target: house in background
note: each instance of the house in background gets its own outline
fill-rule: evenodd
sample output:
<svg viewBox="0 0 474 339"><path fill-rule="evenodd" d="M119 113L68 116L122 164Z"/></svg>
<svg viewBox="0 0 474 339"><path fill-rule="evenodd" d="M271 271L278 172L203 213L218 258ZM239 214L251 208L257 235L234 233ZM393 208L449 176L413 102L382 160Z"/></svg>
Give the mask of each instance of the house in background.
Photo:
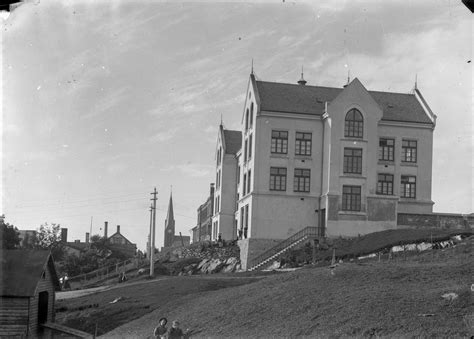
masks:
<svg viewBox="0 0 474 339"><path fill-rule="evenodd" d="M119 252L128 257L134 257L137 250L137 246L133 243L128 240L124 235L120 233L120 225L117 225L116 231L114 234L107 238L107 244L110 249L115 252Z"/></svg>
<svg viewBox="0 0 474 339"><path fill-rule="evenodd" d="M197 225L191 229L192 235L192 242L194 243L202 241L206 241L211 240L212 226L212 222L214 202L215 184L211 182L209 196L205 202L197 208Z"/></svg>
<svg viewBox="0 0 474 339"><path fill-rule="evenodd" d="M398 213L432 213L433 202L431 198L433 134L437 119L416 87L411 94L373 91L368 91L357 78L340 88L307 86L302 74L297 84L291 84L261 81L252 73L249 80L241 122L241 148L232 156L233 166L223 166L221 161L225 137L220 126L217 141L216 189L214 208L212 239L216 239L220 232L225 240L238 236L242 263L244 270L248 261L283 240L309 227L317 229L319 236L353 236L397 227ZM236 201L233 209L234 219L224 218L229 213L222 201Z"/></svg>
<svg viewBox="0 0 474 339"><path fill-rule="evenodd" d="M38 337L41 330L41 325L55 320L55 291L59 291L60 287L53 260L49 251L35 250L3 250L1 260L0 299L0 337Z"/></svg>

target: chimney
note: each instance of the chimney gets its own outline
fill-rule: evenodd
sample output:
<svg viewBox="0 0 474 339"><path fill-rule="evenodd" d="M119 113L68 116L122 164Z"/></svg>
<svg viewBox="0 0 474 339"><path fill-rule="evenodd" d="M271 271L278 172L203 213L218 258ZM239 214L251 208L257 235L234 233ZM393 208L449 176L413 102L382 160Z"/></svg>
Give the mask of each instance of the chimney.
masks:
<svg viewBox="0 0 474 339"><path fill-rule="evenodd" d="M86 232L85 237L85 242L88 243L89 243L89 236L90 236L89 232Z"/></svg>
<svg viewBox="0 0 474 339"><path fill-rule="evenodd" d="M66 243L67 241L67 233L68 229L66 228L61 228L61 242Z"/></svg>
<svg viewBox="0 0 474 339"><path fill-rule="evenodd" d="M216 184L212 183L210 185L210 196L213 196L214 194L215 189L215 185Z"/></svg>
<svg viewBox="0 0 474 339"><path fill-rule="evenodd" d="M108 234L108 223L106 220L104 223L104 237L106 240L108 236L107 232Z"/></svg>
<svg viewBox="0 0 474 339"><path fill-rule="evenodd" d="M120 233L120 225L117 225L117 233Z"/></svg>

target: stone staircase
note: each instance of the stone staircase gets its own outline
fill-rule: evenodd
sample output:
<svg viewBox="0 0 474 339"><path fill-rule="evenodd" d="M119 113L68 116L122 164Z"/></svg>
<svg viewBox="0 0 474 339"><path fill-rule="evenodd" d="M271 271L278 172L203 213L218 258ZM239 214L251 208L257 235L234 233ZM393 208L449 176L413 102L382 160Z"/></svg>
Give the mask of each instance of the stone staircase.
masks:
<svg viewBox="0 0 474 339"><path fill-rule="evenodd" d="M250 261L248 270L251 271L262 269L283 254L289 250L302 243L308 240L321 238L321 232L319 227L306 227L293 235L287 239L284 240L268 250L254 259Z"/></svg>

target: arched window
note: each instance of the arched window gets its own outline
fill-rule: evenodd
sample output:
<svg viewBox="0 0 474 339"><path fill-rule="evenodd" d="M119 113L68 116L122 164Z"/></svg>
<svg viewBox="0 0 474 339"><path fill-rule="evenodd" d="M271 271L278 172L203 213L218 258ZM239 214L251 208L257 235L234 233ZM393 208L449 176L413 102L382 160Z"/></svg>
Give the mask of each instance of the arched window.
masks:
<svg viewBox="0 0 474 339"><path fill-rule="evenodd" d="M246 110L245 126L245 131L247 131L249 126L249 109Z"/></svg>
<svg viewBox="0 0 474 339"><path fill-rule="evenodd" d="M363 138L363 117L359 110L358 110L354 108L349 111L346 116L345 121L345 126L344 133L345 137L362 138Z"/></svg>
<svg viewBox="0 0 474 339"><path fill-rule="evenodd" d="M252 128L253 124L253 120L254 106L253 102L251 103L250 112L250 128Z"/></svg>

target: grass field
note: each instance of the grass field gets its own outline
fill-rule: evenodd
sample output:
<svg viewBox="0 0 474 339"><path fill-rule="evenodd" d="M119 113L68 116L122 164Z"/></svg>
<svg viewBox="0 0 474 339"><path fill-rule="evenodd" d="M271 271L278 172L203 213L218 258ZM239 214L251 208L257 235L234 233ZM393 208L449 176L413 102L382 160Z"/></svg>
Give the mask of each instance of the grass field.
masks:
<svg viewBox="0 0 474 339"><path fill-rule="evenodd" d="M473 272L474 262L473 248L474 239L470 238L454 248L430 251L417 255L379 262L373 261L345 263L336 268L333 276L326 267L302 269L291 273L268 275L260 278L238 276L240 274L184 277L171 277L166 280L122 288L68 301L66 306L70 309L95 304L99 306L68 312L57 313L59 322L93 333L96 320L99 325L99 333L108 332L105 337L116 338L147 338L161 316L180 320L184 328L192 328L195 337L380 337L467 337L474 335L467 319L474 316L473 292L469 289L474 280ZM460 296L451 302L440 297L449 292L455 292ZM108 303L120 295L124 299L114 304Z"/></svg>

